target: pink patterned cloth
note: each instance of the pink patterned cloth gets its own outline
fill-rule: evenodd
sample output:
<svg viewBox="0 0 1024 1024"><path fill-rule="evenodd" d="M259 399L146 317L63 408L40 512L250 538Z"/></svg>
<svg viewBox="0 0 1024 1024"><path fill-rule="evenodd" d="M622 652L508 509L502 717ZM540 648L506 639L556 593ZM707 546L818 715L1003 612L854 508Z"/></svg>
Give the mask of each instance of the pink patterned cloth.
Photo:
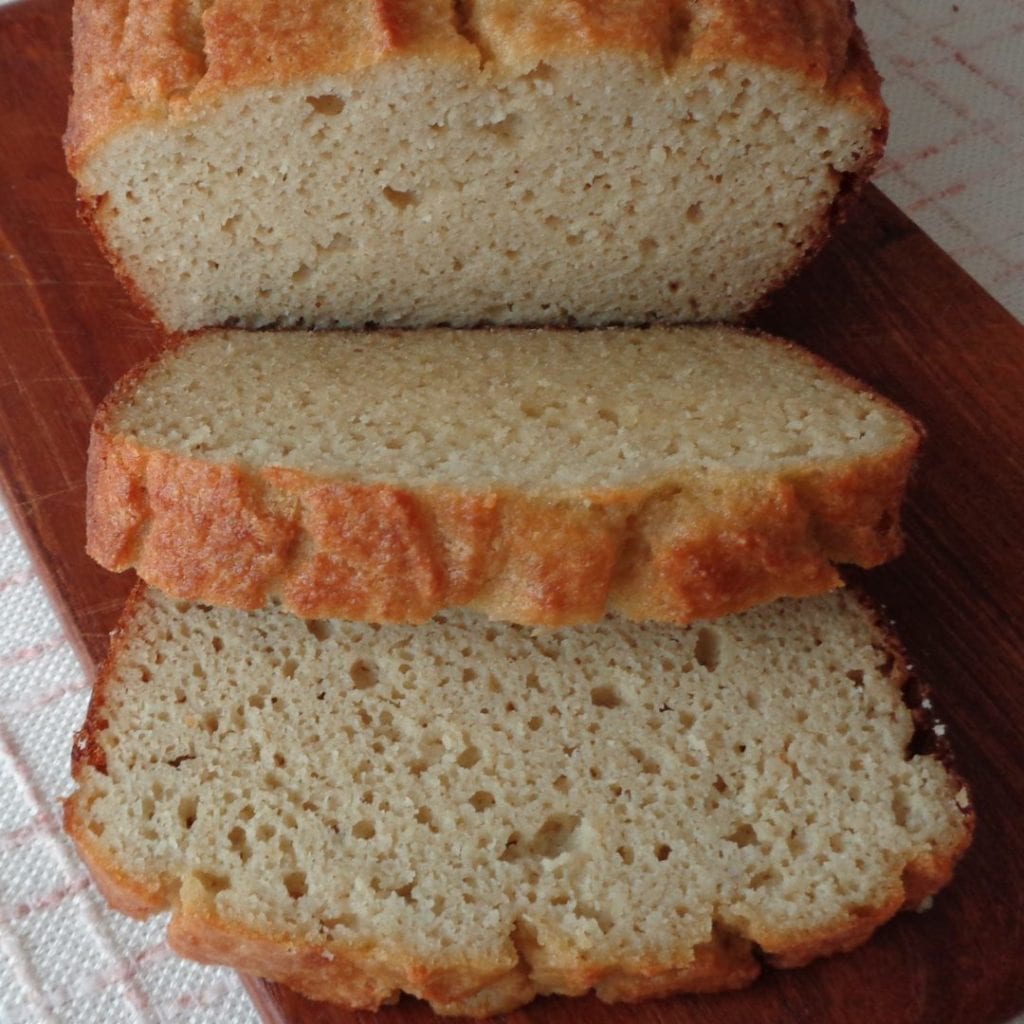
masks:
<svg viewBox="0 0 1024 1024"><path fill-rule="evenodd" d="M71 789L67 770L70 738L85 714L88 684L21 544L0 504L0 1020L5 1024L119 1024L123 1022L210 1024L255 1024L256 1015L232 972L189 964L172 956L163 939L164 921L134 922L109 912L59 828L59 798ZM1024 150L1024 7L1019 0L859 0L860 20L886 81L885 95L894 113L890 147L877 179L879 185L964 267L1018 317L1024 316L1024 200L1018 181Z"/></svg>
<svg viewBox="0 0 1024 1024"><path fill-rule="evenodd" d="M1024 320L1024 195L1020 183L1020 168L1024 159L1024 4L1016 0L858 0L858 15L876 62L885 78L884 95L893 113L888 151L875 179L880 188L1018 319Z"/></svg>

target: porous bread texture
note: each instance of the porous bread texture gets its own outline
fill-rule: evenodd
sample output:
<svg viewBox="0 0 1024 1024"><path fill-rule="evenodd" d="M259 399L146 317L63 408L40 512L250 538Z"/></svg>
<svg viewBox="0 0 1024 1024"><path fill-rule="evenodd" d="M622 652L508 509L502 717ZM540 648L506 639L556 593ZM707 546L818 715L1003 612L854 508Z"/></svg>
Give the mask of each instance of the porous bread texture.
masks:
<svg viewBox="0 0 1024 1024"><path fill-rule="evenodd" d="M972 833L972 818L964 785L936 756L910 753L916 725L901 696L906 664L875 620L848 592L777 604L690 629L612 619L560 633L488 622L460 611L416 627L301 620L275 611L248 613L191 606L139 588L115 639L74 752L75 793L66 804L67 829L113 906L137 916L171 908L170 940L178 952L279 980L316 999L372 1008L409 991L444 1013L486 1014L509 1010L540 993L596 994L613 1001L740 986L758 975L757 947L771 963L790 966L859 944L900 908L915 906L947 882Z"/></svg>
<svg viewBox="0 0 1024 1024"><path fill-rule="evenodd" d="M197 5L135 0L76 0L74 91L66 150L84 208L122 278L166 326L180 330L215 324L298 326L568 323L586 324L735 319L791 274L824 237L840 196L857 188L880 157L887 120L876 77L845 0L682 0L609 4L568 0L446 2L214 0Z"/></svg>
<svg viewBox="0 0 1024 1024"><path fill-rule="evenodd" d="M826 365L777 340L719 327L588 332L504 330L330 334L210 332L128 376L101 408L94 426L88 477L88 547L94 558L115 571L133 566L146 581L178 597L255 609L276 598L304 617L337 617L376 621L423 621L445 607L471 606L502 620L557 625L598 620L611 607L633 618L684 621L727 614L779 596L818 593L840 584L833 563L878 564L900 550L899 508L918 439L917 426L902 412Z"/></svg>

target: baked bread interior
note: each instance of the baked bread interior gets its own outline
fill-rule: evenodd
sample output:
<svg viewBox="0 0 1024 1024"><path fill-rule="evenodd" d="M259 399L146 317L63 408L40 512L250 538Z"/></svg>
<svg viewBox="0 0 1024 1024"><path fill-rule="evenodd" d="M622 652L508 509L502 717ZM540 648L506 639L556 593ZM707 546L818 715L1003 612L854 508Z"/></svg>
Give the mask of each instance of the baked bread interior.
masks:
<svg viewBox="0 0 1024 1024"><path fill-rule="evenodd" d="M878 564L900 551L900 503L920 434L912 420L889 403L816 359L777 339L718 328L582 331L524 330L327 333L208 332L127 376L96 415L89 469L88 542L93 557L112 570L134 567L145 580L178 597L253 609L276 597L301 616L423 622L444 607L473 606L498 619L553 625L599 620L610 607L637 619L688 621L736 611L778 596L818 593L840 584L834 563Z"/></svg>
<svg viewBox="0 0 1024 1024"><path fill-rule="evenodd" d="M687 629L608 618L599 624L555 632L489 622L459 611L415 627L304 620L274 610L252 613L190 605L139 588L125 615L74 750L75 793L66 804L66 827L113 906L136 916L171 909L170 942L180 953L279 980L314 998L366 1008L412 992L441 1012L480 1015L510 1010L540 993L596 993L610 1002L744 985L758 974L760 960L788 967L859 944L902 907L914 907L944 884L970 839L972 820L964 784L927 746L931 736L903 701L907 668L894 642L850 592L773 605Z"/></svg>
<svg viewBox="0 0 1024 1024"><path fill-rule="evenodd" d="M348 3L229 0L155 8L141 0L76 0L74 94L66 146L84 210L119 272L142 302L171 330L232 323L243 327L564 323L587 324L735 319L791 274L823 240L842 199L866 179L881 153L887 123L877 79L846 1L625 0L609 3L551 0L358 0Z"/></svg>

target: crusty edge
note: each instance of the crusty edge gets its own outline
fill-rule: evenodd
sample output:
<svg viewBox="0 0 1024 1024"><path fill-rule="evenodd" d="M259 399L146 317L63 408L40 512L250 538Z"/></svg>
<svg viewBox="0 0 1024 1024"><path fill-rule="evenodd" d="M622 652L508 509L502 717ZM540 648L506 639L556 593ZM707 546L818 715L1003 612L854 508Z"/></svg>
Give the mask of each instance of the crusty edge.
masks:
<svg viewBox="0 0 1024 1024"><path fill-rule="evenodd" d="M123 649L129 640L134 620L145 600L147 587L139 581L133 588L122 610L118 624L111 634L107 655L96 671L85 719L72 742L70 772L77 789L62 801L64 830L74 843L100 891L111 907L133 918L142 919L168 907L173 885L166 879L140 878L123 871L105 850L100 837L87 826L88 806L81 806L83 777L90 769L105 775L107 771L106 753L101 741L102 732L107 728L106 710L107 692Z"/></svg>
<svg viewBox="0 0 1024 1024"><path fill-rule="evenodd" d="M709 942L694 950L667 952L656 960L611 964L578 961L552 962L540 952L528 929L517 927L509 938L507 956L485 962L464 961L453 968L427 964L405 952L336 944L320 946L293 935L269 935L219 915L209 892L197 878L141 878L124 871L88 826L88 807L81 806L87 769L105 771L102 741L105 701L119 652L131 632L133 616L146 597L141 583L133 591L98 676L86 720L74 743L71 772L78 788L64 803L64 827L111 907L137 918L170 909L169 942L178 953L203 962L224 964L289 985L310 998L340 1003L354 1009L370 1009L395 1000L404 990L430 1002L437 1013L481 1017L513 1010L540 994L580 995L593 988L605 1002L631 1002L689 992L714 992L746 986L759 975L762 961L776 967L798 967L815 958L851 950L902 909L915 908L949 882L955 866L971 843L975 820L967 786L955 768L947 738L935 730L928 687L910 673L902 647L876 607L862 595L855 594L874 621L877 647L892 658L887 674L914 714L916 732L906 754L938 757L948 774L950 793L963 815L964 829L946 848L935 849L910 862L879 892L877 903L818 930L788 933L755 923L748 936L717 923Z"/></svg>
<svg viewBox="0 0 1024 1024"><path fill-rule="evenodd" d="M848 83L847 90L852 101L869 111L874 125L869 137L869 144L856 171L840 174L835 197L817 224L809 233L808 240L796 254L792 262L763 293L760 299L738 317L739 322L746 323L768 304L775 294L811 262L853 210L882 157L888 140L890 121L889 111L881 96L881 78L874 65L861 29L855 26L851 37L846 78Z"/></svg>
<svg viewBox="0 0 1024 1024"><path fill-rule="evenodd" d="M89 232L100 253L107 261L115 276L127 293L138 315L160 328L167 330L153 297L147 295L123 261L120 255L109 242L100 220L99 211L107 200L106 195L96 196L88 195L80 185L76 191L76 212L79 220Z"/></svg>
<svg viewBox="0 0 1024 1024"><path fill-rule="evenodd" d="M874 932L902 910L916 910L951 882L954 870L972 843L977 822L968 784L959 771L945 729L935 715L931 687L912 670L902 642L884 608L861 590L858 584L847 589L873 624L875 648L886 658L882 668L894 688L899 689L904 704L911 712L915 729L907 748L907 757L928 756L939 761L947 775L949 795L962 816L963 828L945 845L924 853L904 865L899 875L890 878L889 885L877 894L875 905L859 907L845 919L833 922L829 927L791 933L775 929L770 921L750 928L750 939L757 943L763 962L775 968L798 968L818 958L851 951L868 940Z"/></svg>
<svg viewBox="0 0 1024 1024"><path fill-rule="evenodd" d="M639 487L541 496L504 487L471 493L452 487L406 487L384 482L329 479L275 466L251 470L144 447L116 429L117 411L145 378L146 365L129 373L100 407L93 428L87 474L87 548L96 561L115 572L134 566L142 578L176 597L253 610L275 600L302 617L394 622L423 622L448 606L471 606L496 619L551 626L595 621L612 608L634 619L685 622L733 613L781 596L809 596L840 585L834 562L874 567L900 552L899 509L922 432L915 422L882 398L873 399L903 420L902 441L877 455L838 460L782 475L693 473ZM872 393L826 364L781 341L788 351L814 363L844 386Z"/></svg>
<svg viewBox="0 0 1024 1024"><path fill-rule="evenodd" d="M540 61L625 54L669 73L692 57L695 64L752 61L793 74L809 88L832 94L838 101L876 115L881 106L874 68L851 61L852 38L860 38L853 3L840 0L768 0L757 10L735 0L706 0L703 29L694 27L686 0L674 0L668 7L635 5L632 12L615 10L615 5L554 3L490 10L480 20L470 6L453 2L450 21L410 9L404 0L377 0L368 22L343 27L338 21L314 17L286 27L287 36L282 39L272 11L254 22L222 10L170 32L139 33L139 14L131 0L76 0L73 17L73 95L64 143L68 166L77 177L91 152L119 130L144 121L159 122L194 104L214 103L236 89L269 85L285 74L292 81L311 80L328 75L355 75L387 61L428 57L440 63L461 64L484 80L529 72ZM290 58L283 72L275 61L255 62L233 45L257 34L266 47L277 46ZM188 20L191 12L148 11L155 26L169 13ZM280 12L285 19L292 13L285 5Z"/></svg>

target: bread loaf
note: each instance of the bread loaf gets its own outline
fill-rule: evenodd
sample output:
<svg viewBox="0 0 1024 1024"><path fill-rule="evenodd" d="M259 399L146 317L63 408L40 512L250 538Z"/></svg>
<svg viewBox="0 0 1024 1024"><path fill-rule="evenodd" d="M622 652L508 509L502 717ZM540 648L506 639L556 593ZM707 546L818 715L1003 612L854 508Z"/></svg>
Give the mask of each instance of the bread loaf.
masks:
<svg viewBox="0 0 1024 1024"><path fill-rule="evenodd" d="M887 123L877 81L847 0L412 0L209 0L189 5L160 0L75 0L74 95L65 147L84 210L122 277L165 325L178 330L213 324L334 326L505 323L608 323L735 318L791 274L824 237L839 200L865 179L881 153Z"/></svg>
<svg viewBox="0 0 1024 1024"><path fill-rule="evenodd" d="M473 606L498 619L554 625L597 620L611 607L631 617L683 621L726 614L778 596L816 594L840 583L833 563L878 564L900 550L899 505L918 439L916 424L897 409L803 352L776 340L717 327L675 330L412 332L345 334L214 332L198 337L128 377L98 412L89 465L88 538L91 555L114 571L134 566L145 580L176 596L253 609L274 598L302 616L422 622L444 607Z"/></svg>
<svg viewBox="0 0 1024 1024"><path fill-rule="evenodd" d="M690 629L618 620L557 632L493 623L460 610L418 627L303 620L273 610L251 613L181 604L139 589L116 636L74 751L76 790L65 806L67 828L113 906L136 916L171 908L170 942L180 953L281 981L316 999L371 1008L409 991L442 1012L482 1015L510 1010L540 993L596 994L612 1001L742 986L759 974L754 943L769 963L791 966L857 945L902 907L914 907L944 884L970 839L972 820L963 783L927 748L935 740L902 702L907 667L893 642L849 592L771 605Z"/></svg>

